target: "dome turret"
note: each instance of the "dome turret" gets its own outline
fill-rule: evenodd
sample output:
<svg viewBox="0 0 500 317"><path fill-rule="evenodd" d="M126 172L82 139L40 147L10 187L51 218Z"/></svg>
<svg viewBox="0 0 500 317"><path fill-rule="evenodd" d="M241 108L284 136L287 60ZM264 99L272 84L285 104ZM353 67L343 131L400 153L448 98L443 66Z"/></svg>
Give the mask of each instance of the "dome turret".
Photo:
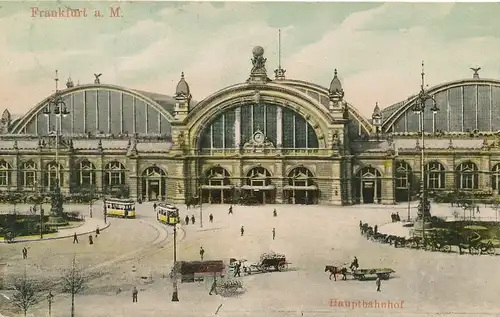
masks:
<svg viewBox="0 0 500 317"><path fill-rule="evenodd" d="M330 85L329 92L332 94L342 94L343 96L343 92L342 85L337 75L337 69L335 69L334 72L334 77L331 82Z"/></svg>
<svg viewBox="0 0 500 317"><path fill-rule="evenodd" d="M185 79L184 74L184 72L181 73L181 78L177 85L175 94L176 96L180 95L189 96L190 94L190 89L188 84Z"/></svg>
<svg viewBox="0 0 500 317"><path fill-rule="evenodd" d="M375 108L374 108L372 116L372 123L373 125L378 127L381 126L382 122L382 116L381 111L379 107L378 102L376 102Z"/></svg>

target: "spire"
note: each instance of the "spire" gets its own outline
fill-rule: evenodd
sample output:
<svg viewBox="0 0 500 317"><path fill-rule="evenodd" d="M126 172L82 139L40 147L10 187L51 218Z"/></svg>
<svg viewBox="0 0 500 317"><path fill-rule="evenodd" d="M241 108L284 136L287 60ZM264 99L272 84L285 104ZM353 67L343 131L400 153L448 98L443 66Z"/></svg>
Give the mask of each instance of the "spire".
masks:
<svg viewBox="0 0 500 317"><path fill-rule="evenodd" d="M343 97L344 97L344 93L341 82L340 81L338 77L338 73L336 68L334 71L334 76L330 84L329 93L329 108L331 112L335 109L341 109Z"/></svg>
<svg viewBox="0 0 500 317"><path fill-rule="evenodd" d="M421 67L422 65L421 78L421 89L424 90L425 84L425 78L424 65L424 61L422 61Z"/></svg>
<svg viewBox="0 0 500 317"><path fill-rule="evenodd" d="M276 80L284 80L285 78L285 76L286 70L282 68L281 59L281 29L279 29L278 44L278 68L274 70Z"/></svg>
<svg viewBox="0 0 500 317"><path fill-rule="evenodd" d="M190 89L188 84L185 79L184 72L181 72L181 78L178 83L176 88L176 92L175 95L178 96L182 95L188 97L190 96Z"/></svg>
<svg viewBox="0 0 500 317"><path fill-rule="evenodd" d="M58 93L58 82L59 80L58 75L58 71L56 68L55 73L55 79L54 77L55 83L56 93Z"/></svg>
<svg viewBox="0 0 500 317"><path fill-rule="evenodd" d="M372 115L372 124L377 127L381 126L382 121L382 117L381 112L377 101Z"/></svg>

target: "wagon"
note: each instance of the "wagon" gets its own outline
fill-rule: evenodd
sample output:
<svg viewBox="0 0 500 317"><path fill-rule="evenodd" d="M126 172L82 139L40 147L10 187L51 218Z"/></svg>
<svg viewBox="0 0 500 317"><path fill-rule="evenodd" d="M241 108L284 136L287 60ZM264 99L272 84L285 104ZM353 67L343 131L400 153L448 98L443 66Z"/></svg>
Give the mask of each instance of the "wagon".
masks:
<svg viewBox="0 0 500 317"><path fill-rule="evenodd" d="M265 273L273 270L279 272L288 269L288 265L292 263L286 261L286 256L282 254L272 253L263 253L260 258L259 262L255 264L251 264L250 266L246 267L246 273L251 274L254 272L260 272Z"/></svg>
<svg viewBox="0 0 500 317"><path fill-rule="evenodd" d="M380 277L380 279L384 279L385 280L389 279L391 274L396 272L395 271L389 268L377 268L373 269L357 269L350 272L350 273L353 277L354 278L358 280L364 280L376 277Z"/></svg>

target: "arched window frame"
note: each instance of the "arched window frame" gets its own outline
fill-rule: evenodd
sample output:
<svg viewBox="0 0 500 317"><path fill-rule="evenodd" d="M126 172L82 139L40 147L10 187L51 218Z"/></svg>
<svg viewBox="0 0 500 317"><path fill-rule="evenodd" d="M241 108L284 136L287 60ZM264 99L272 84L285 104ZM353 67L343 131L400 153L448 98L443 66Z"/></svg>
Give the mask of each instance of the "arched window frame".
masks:
<svg viewBox="0 0 500 317"><path fill-rule="evenodd" d="M247 185L254 186L267 186L271 184L271 175L270 173L266 168L262 167L254 167L247 172Z"/></svg>
<svg viewBox="0 0 500 317"><path fill-rule="evenodd" d="M426 164L425 169L425 181L427 189L445 189L445 168L440 162L434 161Z"/></svg>
<svg viewBox="0 0 500 317"><path fill-rule="evenodd" d="M46 166L45 176L44 181L45 179L45 186L49 188L52 188L57 185L57 181L59 178L59 185L60 187L64 186L64 176L63 167L60 163L59 166L59 177L57 177L57 170L58 170L56 162L49 162Z"/></svg>
<svg viewBox="0 0 500 317"><path fill-rule="evenodd" d="M79 182L81 186L91 186L96 184L95 167L93 163L88 160L83 160L80 162L79 171Z"/></svg>
<svg viewBox="0 0 500 317"><path fill-rule="evenodd" d="M314 176L311 171L311 170L306 167L305 167L299 166L301 167L296 167L291 170L288 175L288 184L291 186L298 187L309 186L313 185L314 181L313 180Z"/></svg>
<svg viewBox="0 0 500 317"><path fill-rule="evenodd" d="M109 163L108 163L105 170L107 183L106 185L112 187L118 186L125 185L125 168L123 164L117 161L113 161Z"/></svg>
<svg viewBox="0 0 500 317"><path fill-rule="evenodd" d="M494 165L493 169L492 167L491 181L492 190L495 190L499 192L500 194L500 163L495 165Z"/></svg>
<svg viewBox="0 0 500 317"><path fill-rule="evenodd" d="M37 166L34 162L30 160L31 161L23 162L21 165L20 185L23 187L27 188L31 187L35 187L35 186L37 182Z"/></svg>
<svg viewBox="0 0 500 317"><path fill-rule="evenodd" d="M457 173L457 184L459 189L468 190L477 189L479 184L478 183L478 169L476 164L472 162L468 161L469 162L464 162L458 165L456 169Z"/></svg>
<svg viewBox="0 0 500 317"><path fill-rule="evenodd" d="M231 184L229 179L230 175L229 173L225 168L221 167L212 167L205 172L205 184L211 186L223 186Z"/></svg>
<svg viewBox="0 0 500 317"><path fill-rule="evenodd" d="M9 186L11 183L11 173L12 173L10 164L4 160L1 160L0 163L0 186Z"/></svg>
<svg viewBox="0 0 500 317"><path fill-rule="evenodd" d="M406 162L404 161L397 161L396 163L395 176L395 188L398 189L406 189L410 188L411 184L411 180L412 172L411 166Z"/></svg>

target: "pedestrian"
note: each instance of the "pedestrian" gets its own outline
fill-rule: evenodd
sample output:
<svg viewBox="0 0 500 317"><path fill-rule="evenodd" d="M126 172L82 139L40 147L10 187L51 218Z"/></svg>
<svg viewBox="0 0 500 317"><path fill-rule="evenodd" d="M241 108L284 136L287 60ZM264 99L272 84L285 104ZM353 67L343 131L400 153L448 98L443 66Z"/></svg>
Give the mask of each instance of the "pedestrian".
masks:
<svg viewBox="0 0 500 317"><path fill-rule="evenodd" d="M210 223L213 223L213 215L211 214L210 213L209 218Z"/></svg>
<svg viewBox="0 0 500 317"><path fill-rule="evenodd" d="M214 275L214 279L210 290L209 295L213 295L212 294L214 291L216 296L218 293L217 294L216 283L216 278Z"/></svg>
<svg viewBox="0 0 500 317"><path fill-rule="evenodd" d="M97 238L100 233L99 225L98 227L97 225L95 232L95 237Z"/></svg>
<svg viewBox="0 0 500 317"><path fill-rule="evenodd" d="M195 224L195 217L196 216L192 215L191 220L192 224Z"/></svg>
<svg viewBox="0 0 500 317"><path fill-rule="evenodd" d="M93 215L93 211L92 206L89 206L89 213L91 219Z"/></svg>
<svg viewBox="0 0 500 317"><path fill-rule="evenodd" d="M275 228L272 229L272 235L274 241L275 239Z"/></svg>
<svg viewBox="0 0 500 317"><path fill-rule="evenodd" d="M382 291L380 290L381 284L380 276L378 275L377 275L376 284L377 288L377 292L378 292Z"/></svg>
<svg viewBox="0 0 500 317"><path fill-rule="evenodd" d="M27 259L27 252L28 252L26 247L25 246L22 250L22 253L23 259Z"/></svg>
<svg viewBox="0 0 500 317"><path fill-rule="evenodd" d="M73 244L76 243L80 243L78 241L78 237L75 231L73 238Z"/></svg>
<svg viewBox="0 0 500 317"><path fill-rule="evenodd" d="M239 262L235 265L234 276L235 277L241 277L241 262Z"/></svg>
<svg viewBox="0 0 500 317"><path fill-rule="evenodd" d="M241 226L240 233L241 231L241 236L245 235L244 234L244 226Z"/></svg>
<svg viewBox="0 0 500 317"><path fill-rule="evenodd" d="M200 247L200 251L199 251L201 260L202 262L204 258L204 254L205 252L203 248L203 247Z"/></svg>
<svg viewBox="0 0 500 317"><path fill-rule="evenodd" d="M378 227L376 224L374 227L374 234L377 234L378 232Z"/></svg>
<svg viewBox="0 0 500 317"><path fill-rule="evenodd" d="M92 245L93 244L93 240L92 235L89 235L89 244Z"/></svg>
<svg viewBox="0 0 500 317"><path fill-rule="evenodd" d="M138 302L138 291L136 287L134 285L132 292L132 298L134 303Z"/></svg>
<svg viewBox="0 0 500 317"><path fill-rule="evenodd" d="M277 217L277 212L275 208L273 211L273 217Z"/></svg>
<svg viewBox="0 0 500 317"><path fill-rule="evenodd" d="M153 205L154 211L156 211L157 205L155 202Z"/></svg>
<svg viewBox="0 0 500 317"><path fill-rule="evenodd" d="M189 218L186 214L185 221L186 225L189 225Z"/></svg>
<svg viewBox="0 0 500 317"><path fill-rule="evenodd" d="M233 212L233 209L232 204L229 208L228 216L230 213L232 216Z"/></svg>

